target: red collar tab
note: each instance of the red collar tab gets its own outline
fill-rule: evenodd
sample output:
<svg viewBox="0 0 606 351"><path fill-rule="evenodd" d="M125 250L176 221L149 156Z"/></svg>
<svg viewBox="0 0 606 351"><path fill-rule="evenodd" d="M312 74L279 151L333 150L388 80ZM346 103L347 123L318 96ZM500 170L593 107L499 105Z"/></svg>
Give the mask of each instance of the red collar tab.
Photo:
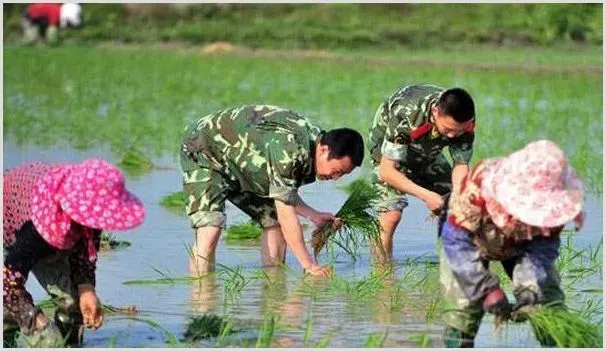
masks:
<svg viewBox="0 0 606 351"><path fill-rule="evenodd" d="M415 140L426 134L433 128L432 124L428 121L426 122L415 129L410 131L410 136L411 140Z"/></svg>
<svg viewBox="0 0 606 351"><path fill-rule="evenodd" d="M475 121L472 121L465 129L464 131L468 133L474 133L475 125Z"/></svg>

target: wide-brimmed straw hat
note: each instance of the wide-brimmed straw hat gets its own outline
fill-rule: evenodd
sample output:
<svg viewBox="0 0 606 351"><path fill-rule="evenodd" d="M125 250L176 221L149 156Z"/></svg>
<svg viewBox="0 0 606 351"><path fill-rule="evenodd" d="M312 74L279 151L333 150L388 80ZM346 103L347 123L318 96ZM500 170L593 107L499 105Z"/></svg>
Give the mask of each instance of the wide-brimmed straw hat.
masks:
<svg viewBox="0 0 606 351"><path fill-rule="evenodd" d="M487 169L482 180L482 196L487 199L487 212L494 218L504 218L502 210L526 224L539 227L558 227L574 219L581 213L583 205L583 186L582 182L567 160L562 150L554 143L548 140L541 140L530 143L522 149L493 163L491 167Z"/></svg>
<svg viewBox="0 0 606 351"><path fill-rule="evenodd" d="M70 249L80 237L76 235L69 235L72 220L85 227L103 230L126 230L131 229L141 224L145 217L145 210L142 202L125 188L125 179L120 170L104 161L97 159L89 159L79 164L68 164L57 167L37 180L32 192L31 213L33 223L44 239L53 246L60 249Z"/></svg>

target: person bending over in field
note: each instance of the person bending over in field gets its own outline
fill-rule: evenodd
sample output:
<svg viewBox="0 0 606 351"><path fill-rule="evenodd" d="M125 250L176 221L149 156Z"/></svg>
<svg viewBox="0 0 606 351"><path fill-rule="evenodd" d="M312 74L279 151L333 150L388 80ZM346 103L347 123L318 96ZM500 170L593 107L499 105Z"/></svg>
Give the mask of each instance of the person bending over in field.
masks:
<svg viewBox="0 0 606 351"><path fill-rule="evenodd" d="M103 324L103 312L101 303L95 291L96 279L96 263L102 230L126 230L139 226L144 220L145 210L140 200L125 188L125 180L120 170L102 160L88 159L81 163L73 164L58 164L36 163L20 166L5 172L3 180L3 236L4 240L3 299L4 314L3 337L5 347L13 347L17 344L16 335L20 331L19 346L42 347L62 347L65 341L68 346L81 347L84 327L96 329ZM49 320L40 308L33 304L32 296L24 288L30 270L57 306L53 320Z"/></svg>
<svg viewBox="0 0 606 351"><path fill-rule="evenodd" d="M317 180L338 179L362 164L364 151L362 137L357 131L346 128L325 131L296 112L278 107L265 105L245 105L218 111L194 121L186 127L180 157L183 174L183 187L186 198L186 211L195 233L195 241L190 259L190 271L197 275L214 270L215 252L222 229L225 225L225 201L229 200L262 226L261 257L264 266L274 266L285 262L286 247L289 246L304 270L311 275L324 276L332 273L328 267L318 265L311 256L305 244L302 229L297 215L305 217L319 227L330 220L337 226L339 221L332 213L320 212L307 205L298 194L298 188Z"/></svg>
<svg viewBox="0 0 606 351"><path fill-rule="evenodd" d="M80 28L84 25L81 18L82 12L81 5L74 3L36 3L28 5L22 17L23 39L24 44L35 44L40 38L51 44L56 44L59 40L58 29L70 27L73 28Z"/></svg>
<svg viewBox="0 0 606 351"><path fill-rule="evenodd" d="M575 221L577 231L583 224L583 184L568 162L563 152L552 141L542 140L533 142L506 157L487 159L477 164L463 180L459 188L452 193L446 222L441 230L440 280L445 300L443 318L446 325L444 340L446 347L472 347L483 316L486 311L496 316L497 323L509 319L524 320L536 304L547 304L558 307L564 307L564 296L554 264L559 254L560 234L567 222ZM489 270L489 261L500 261L506 273L512 280L513 292L517 301L516 306L511 306L497 279ZM544 335L536 335L542 346L555 346L554 340Z"/></svg>
<svg viewBox="0 0 606 351"><path fill-rule="evenodd" d="M457 185L468 172L474 139L475 111L474 103L471 97L465 90L458 88L446 89L432 85L408 85L400 88L382 103L376 113L369 137L369 150L374 169L372 182L380 194L380 200L376 203L381 229L381 239L382 247L371 246L375 260L380 264L390 263L392 257L394 232L401 219L403 209L408 206L407 193L423 201L429 210L435 214L443 213L453 184ZM442 152L448 146L454 165L450 165Z"/></svg>

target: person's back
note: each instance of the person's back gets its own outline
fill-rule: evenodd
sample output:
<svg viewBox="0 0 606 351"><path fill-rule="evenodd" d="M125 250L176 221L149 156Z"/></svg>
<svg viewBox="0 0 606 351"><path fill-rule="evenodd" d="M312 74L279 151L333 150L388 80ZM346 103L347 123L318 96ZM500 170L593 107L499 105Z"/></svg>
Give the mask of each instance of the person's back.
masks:
<svg viewBox="0 0 606 351"><path fill-rule="evenodd" d="M370 131L368 147L371 154L371 158L374 165L378 165L382 156L381 147L386 135L388 124L394 125L404 123L410 130L414 130L425 123L428 108L433 101L434 103L439 94L446 89L433 85L408 85L399 89L384 101L379 108L376 114Z"/></svg>
<svg viewBox="0 0 606 351"><path fill-rule="evenodd" d="M245 105L219 111L193 122L187 127L184 143L185 152L201 156L211 163L216 170L224 173L234 182L238 183L242 191L250 191L262 196L268 195L270 181L269 174L273 172L268 167L279 165L281 161L290 162L295 158L300 166L299 174L293 174L293 178L298 181L297 186L314 182L313 166L310 162L312 158L311 151L321 129L296 112L275 106L263 105Z"/></svg>
<svg viewBox="0 0 606 351"><path fill-rule="evenodd" d="M286 245L290 247L302 267L311 274L321 276L330 274L330 268L318 265L307 250L298 216L308 218L318 227L338 219L331 213L317 211L305 203L298 194L298 187L318 180L338 179L362 164L364 152L363 137L356 131L347 127L324 131L296 112L278 107L265 105L245 105L218 111L194 121L185 128L180 154L180 160L183 173L183 188L186 199L185 209L197 237L190 258L190 272L196 275L214 270L215 252L218 240L226 221L225 204L227 200L244 212L263 228L261 240L261 253L263 265L267 267L285 263Z"/></svg>

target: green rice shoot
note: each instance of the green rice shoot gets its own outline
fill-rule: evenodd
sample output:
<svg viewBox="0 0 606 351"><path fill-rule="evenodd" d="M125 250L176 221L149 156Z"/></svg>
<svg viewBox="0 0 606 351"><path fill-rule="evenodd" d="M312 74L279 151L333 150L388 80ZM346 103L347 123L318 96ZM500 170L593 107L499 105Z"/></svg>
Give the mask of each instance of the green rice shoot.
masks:
<svg viewBox="0 0 606 351"><path fill-rule="evenodd" d="M206 315L191 317L189 321L182 341L189 343L195 342L213 337L218 337L224 329L226 322L220 317L214 314L206 314Z"/></svg>
<svg viewBox="0 0 606 351"><path fill-rule="evenodd" d="M120 162L119 161L118 166L126 172L130 174L136 175L145 173L150 171L156 168L152 161L145 155L141 152L133 148L130 148L125 151Z"/></svg>
<svg viewBox="0 0 606 351"><path fill-rule="evenodd" d="M240 224L230 226L226 230L224 240L228 242L253 241L258 241L260 238L262 233L262 229L259 224L252 221L248 221Z"/></svg>
<svg viewBox="0 0 606 351"><path fill-rule="evenodd" d="M164 196L161 199L160 204L164 207L177 210L184 210L185 208L186 200L185 195L183 191L177 191Z"/></svg>
<svg viewBox="0 0 606 351"><path fill-rule="evenodd" d="M358 179L350 184L351 194L340 209L335 216L341 219L342 225L338 230L334 230L332 221L315 230L312 234L312 245L314 249L314 254L316 257L329 241L341 248L355 260L357 256L358 249L367 241L379 242L380 232L380 226L377 218L372 210L373 206L379 195L377 190L366 179Z"/></svg>
<svg viewBox="0 0 606 351"><path fill-rule="evenodd" d="M127 241L117 240L115 235L107 232L103 232L101 236L100 245L100 250L105 251L109 250L113 250L130 247L131 243Z"/></svg>
<svg viewBox="0 0 606 351"><path fill-rule="evenodd" d="M528 315L529 320L537 339L549 339L553 340L554 346L569 348L603 348L603 323L593 324L573 311L555 307L539 307Z"/></svg>

